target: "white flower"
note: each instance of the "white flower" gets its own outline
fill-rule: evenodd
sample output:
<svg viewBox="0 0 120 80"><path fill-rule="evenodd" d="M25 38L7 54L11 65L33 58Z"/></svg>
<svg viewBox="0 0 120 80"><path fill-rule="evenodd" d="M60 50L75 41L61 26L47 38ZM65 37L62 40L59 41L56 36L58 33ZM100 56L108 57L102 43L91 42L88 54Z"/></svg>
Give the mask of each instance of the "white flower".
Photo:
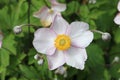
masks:
<svg viewBox="0 0 120 80"><path fill-rule="evenodd" d="M119 25L120 25L120 2L119 0L117 7L117 8L119 12L114 19L114 22Z"/></svg>
<svg viewBox="0 0 120 80"><path fill-rule="evenodd" d="M119 62L120 58L117 56L115 56L113 62Z"/></svg>
<svg viewBox="0 0 120 80"><path fill-rule="evenodd" d="M91 3L94 4L96 3L96 0L89 0L90 5Z"/></svg>
<svg viewBox="0 0 120 80"><path fill-rule="evenodd" d="M66 4L63 4L59 3L55 0L50 0L51 4L51 8L50 9L46 6L43 7L37 12L32 16L34 16L38 18L40 18L40 19L42 26L47 27L48 25L49 27L52 22L53 22L54 18L56 15L57 14L61 15L61 13L59 12L65 11L66 7Z"/></svg>
<svg viewBox="0 0 120 80"><path fill-rule="evenodd" d="M16 26L13 28L13 32L16 34L22 33L21 32L22 30L22 26Z"/></svg>
<svg viewBox="0 0 120 80"><path fill-rule="evenodd" d="M69 25L60 15L57 15L53 23L50 28L41 28L36 31L34 35L33 45L38 52L42 53L47 55L47 58L50 71L51 70L53 70L61 66L66 63L66 64L76 68L79 69L83 70L84 69L84 65L87 58L86 47L92 42L93 38L93 34L89 29L89 25L87 23L83 22L78 22L80 21L73 22Z"/></svg>

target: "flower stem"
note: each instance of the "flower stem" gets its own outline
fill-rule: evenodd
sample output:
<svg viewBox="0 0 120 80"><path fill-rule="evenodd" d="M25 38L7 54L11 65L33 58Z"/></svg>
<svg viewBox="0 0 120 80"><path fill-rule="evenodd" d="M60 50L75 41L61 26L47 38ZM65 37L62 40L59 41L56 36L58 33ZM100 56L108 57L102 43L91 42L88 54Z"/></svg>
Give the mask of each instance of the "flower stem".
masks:
<svg viewBox="0 0 120 80"><path fill-rule="evenodd" d="M30 24L30 10L31 6L30 8L31 0L28 0L28 24ZM30 39L30 25L28 25L28 33Z"/></svg>
<svg viewBox="0 0 120 80"><path fill-rule="evenodd" d="M104 34L104 32L97 30L92 30L90 31L95 32L100 34Z"/></svg>

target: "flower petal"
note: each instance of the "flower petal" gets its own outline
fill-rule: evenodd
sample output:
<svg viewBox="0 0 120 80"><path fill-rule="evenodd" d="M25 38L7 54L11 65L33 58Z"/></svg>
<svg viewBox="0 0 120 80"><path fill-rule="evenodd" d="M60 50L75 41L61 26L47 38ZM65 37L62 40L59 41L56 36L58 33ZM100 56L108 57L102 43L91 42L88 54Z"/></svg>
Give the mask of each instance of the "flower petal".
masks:
<svg viewBox="0 0 120 80"><path fill-rule="evenodd" d="M48 12L51 10L45 6L46 7L44 7L37 12L33 14L35 15L32 16L39 18L40 18L40 19L42 26L45 26L46 27L50 25L53 21L56 14L57 13L53 11L52 13Z"/></svg>
<svg viewBox="0 0 120 80"><path fill-rule="evenodd" d="M50 71L51 70L53 70L61 66L65 63L65 59L64 56L63 51L56 50L54 54L50 56L47 56L48 63Z"/></svg>
<svg viewBox="0 0 120 80"><path fill-rule="evenodd" d="M51 55L54 53L56 48L54 46L54 40L56 36L53 32L54 31L52 31L48 28L40 28L42 29L38 29L35 33L34 36L33 45L36 50L41 53Z"/></svg>
<svg viewBox="0 0 120 80"><path fill-rule="evenodd" d="M47 16L48 15L48 11L49 9L45 6L43 7L38 11L33 14L33 16L39 18L43 18Z"/></svg>
<svg viewBox="0 0 120 80"><path fill-rule="evenodd" d="M58 34L65 34L67 29L69 25L67 21L62 18L62 16L58 15L56 15L56 16L53 23L50 28Z"/></svg>
<svg viewBox="0 0 120 80"><path fill-rule="evenodd" d="M78 47L85 48L86 47L92 42L93 38L93 33L90 31L86 31L81 34L80 32L76 37L71 38L72 45Z"/></svg>
<svg viewBox="0 0 120 80"><path fill-rule="evenodd" d="M120 0L118 3L117 9L118 7L118 11L120 11Z"/></svg>
<svg viewBox="0 0 120 80"><path fill-rule="evenodd" d="M70 29L71 27L70 31L71 30L69 35L72 37L74 37L78 35L83 33L85 31L89 29L89 25L87 23L83 22L75 21L77 22L72 22L70 25Z"/></svg>
<svg viewBox="0 0 120 80"><path fill-rule="evenodd" d="M64 4L54 4L53 6L52 4L52 9L57 11L60 12L67 10L66 9L66 5Z"/></svg>
<svg viewBox="0 0 120 80"><path fill-rule="evenodd" d="M2 41L0 41L0 49L2 46Z"/></svg>
<svg viewBox="0 0 120 80"><path fill-rule="evenodd" d="M119 25L120 25L120 13L118 13L114 19L114 22Z"/></svg>
<svg viewBox="0 0 120 80"><path fill-rule="evenodd" d="M52 8L52 9L57 11L60 12L61 12L66 10L66 4L59 3L55 0L51 0Z"/></svg>
<svg viewBox="0 0 120 80"><path fill-rule="evenodd" d="M72 47L66 51L65 55L65 59L67 64L78 69L84 70L82 69L84 69L84 65L87 58L87 54L85 49L78 48Z"/></svg>

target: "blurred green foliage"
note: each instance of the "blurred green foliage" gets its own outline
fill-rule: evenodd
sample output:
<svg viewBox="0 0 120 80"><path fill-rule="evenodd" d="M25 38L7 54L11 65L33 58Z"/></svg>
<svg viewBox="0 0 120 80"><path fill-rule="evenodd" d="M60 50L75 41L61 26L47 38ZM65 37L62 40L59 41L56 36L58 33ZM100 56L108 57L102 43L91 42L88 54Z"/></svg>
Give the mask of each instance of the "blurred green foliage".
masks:
<svg viewBox="0 0 120 80"><path fill-rule="evenodd" d="M103 41L100 34L94 33L94 40L91 45L87 47L88 60L86 61L85 68L83 71L75 69L71 67L67 66L67 74L68 74L66 78L60 75L56 75L53 71L48 70L48 67L46 59L45 62L42 66L38 65L36 60L34 60L34 55L38 52L33 48L32 43L34 32L37 29L31 28L29 33L28 27L24 27L22 33L17 35L16 36L13 32L13 28L14 26L28 23L28 1L30 0L0 0L0 28L2 31L4 35L3 43L3 47L0 50L0 80L49 80L47 79L52 80L56 77L60 80L120 80L120 61L116 62L115 63L114 59L116 56L120 58L120 28L113 21L114 18L118 11L117 10L117 4L119 0L95 0L98 1L94 4L90 4L85 0L59 0L59 2L66 3L67 5L67 9L66 11L62 13L63 17L70 23L73 21L84 21L88 23L89 23L90 27L91 30L96 29L100 30L104 32L108 32L112 35L112 39L109 41ZM44 0L31 0L30 7L30 24L38 25L38 26L42 27L38 18L33 17L33 13L37 11L43 6L45 5Z"/></svg>

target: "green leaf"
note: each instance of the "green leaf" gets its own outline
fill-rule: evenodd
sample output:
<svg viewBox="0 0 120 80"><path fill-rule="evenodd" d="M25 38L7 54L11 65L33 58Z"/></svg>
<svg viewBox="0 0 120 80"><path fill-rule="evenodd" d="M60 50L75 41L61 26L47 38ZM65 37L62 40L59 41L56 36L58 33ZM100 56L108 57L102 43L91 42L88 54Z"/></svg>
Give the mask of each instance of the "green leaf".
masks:
<svg viewBox="0 0 120 80"><path fill-rule="evenodd" d="M65 15L69 15L74 13L78 13L79 11L79 6L80 8L79 2L75 1L70 1L72 2L68 3L67 8L68 9L64 12L68 14Z"/></svg>
<svg viewBox="0 0 120 80"><path fill-rule="evenodd" d="M0 48L0 66L4 68L6 68L9 64L9 52L6 50L2 48L1 50ZM0 71L1 71L1 70L0 69Z"/></svg>
<svg viewBox="0 0 120 80"><path fill-rule="evenodd" d="M29 68L31 67L24 65L19 65L19 67L24 76L25 76L30 79L35 79L39 78L39 77L36 71L33 67Z"/></svg>
<svg viewBox="0 0 120 80"><path fill-rule="evenodd" d="M15 44L17 43L14 41L14 37L16 37L12 34L9 35L5 37L4 36L3 44L3 48L4 46L7 50L8 48L9 53L12 54L16 55L17 51L16 50ZM19 46L19 45L18 44L18 46Z"/></svg>
<svg viewBox="0 0 120 80"><path fill-rule="evenodd" d="M114 39L117 44L120 43L120 35L119 37L120 32L120 28L119 28L115 31L114 36L115 36Z"/></svg>
<svg viewBox="0 0 120 80"><path fill-rule="evenodd" d="M80 16L83 18L88 18L88 15L90 11L89 10L88 6L86 5L81 5L80 8Z"/></svg>
<svg viewBox="0 0 120 80"><path fill-rule="evenodd" d="M104 52L102 50L99 46L95 44L91 44L87 49L88 55L87 65L92 68L93 67L97 66L98 65L103 65L104 64L104 60L103 56Z"/></svg>

